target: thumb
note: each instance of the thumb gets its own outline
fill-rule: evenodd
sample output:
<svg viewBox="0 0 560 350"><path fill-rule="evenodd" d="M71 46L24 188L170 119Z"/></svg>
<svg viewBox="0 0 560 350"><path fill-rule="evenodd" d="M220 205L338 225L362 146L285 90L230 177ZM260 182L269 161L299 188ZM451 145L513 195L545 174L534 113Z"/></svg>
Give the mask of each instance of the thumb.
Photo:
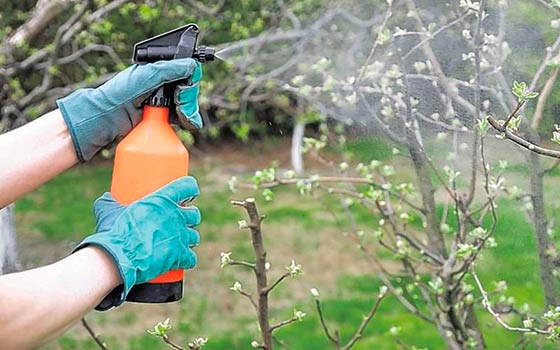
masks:
<svg viewBox="0 0 560 350"><path fill-rule="evenodd" d="M96 232L102 232L110 230L117 218L126 207L116 201L109 192L106 192L94 202L94 215L96 219Z"/></svg>

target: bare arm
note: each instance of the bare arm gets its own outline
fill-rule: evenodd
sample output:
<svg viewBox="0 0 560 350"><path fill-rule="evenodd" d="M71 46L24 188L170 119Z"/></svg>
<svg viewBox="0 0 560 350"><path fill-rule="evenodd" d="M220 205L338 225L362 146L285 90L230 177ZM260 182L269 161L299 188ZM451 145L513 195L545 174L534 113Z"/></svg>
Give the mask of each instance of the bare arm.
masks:
<svg viewBox="0 0 560 350"><path fill-rule="evenodd" d="M26 193L38 187L63 171L77 163L77 158L70 134L59 110L57 109L19 128L0 136L0 208L1 208L16 200Z"/></svg>
<svg viewBox="0 0 560 350"><path fill-rule="evenodd" d="M31 349L46 343L59 335L76 322L101 301L104 296L122 282L121 278L113 260L99 248L93 247L87 247L66 258L51 265L18 273L10 274L0 277L0 349Z"/></svg>

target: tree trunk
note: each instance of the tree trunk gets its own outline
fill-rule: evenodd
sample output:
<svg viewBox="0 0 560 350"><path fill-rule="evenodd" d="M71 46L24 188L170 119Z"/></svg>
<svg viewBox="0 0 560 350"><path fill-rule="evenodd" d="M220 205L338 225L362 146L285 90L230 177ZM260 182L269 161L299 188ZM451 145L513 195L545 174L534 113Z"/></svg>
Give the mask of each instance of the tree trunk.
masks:
<svg viewBox="0 0 560 350"><path fill-rule="evenodd" d="M14 204L12 204L0 210L0 275L16 271L17 265L16 234L15 229L15 208Z"/></svg>
<svg viewBox="0 0 560 350"><path fill-rule="evenodd" d="M302 173L304 169L303 159L302 152L302 143L305 131L305 123L296 119L296 124L295 124L292 136L291 151L291 161L293 170L298 174Z"/></svg>
<svg viewBox="0 0 560 350"><path fill-rule="evenodd" d="M431 181L429 166L426 159L426 155L422 151L417 143L416 135L412 134L412 132L408 132L409 143L408 148L415 170L416 175L418 179L422 202L422 207L425 211L426 229L428 237L428 245L432 248L434 253L443 257L447 257L447 251L444 237L441 231L437 214L434 195L435 189Z"/></svg>
<svg viewBox="0 0 560 350"><path fill-rule="evenodd" d="M542 285L547 305L558 305L559 300L555 280L553 273L554 267L553 262L549 254L553 244L548 234L548 228L545 208L543 182L544 175L538 153L531 152L528 156L528 161L531 169L530 178L531 195L533 208L533 223L537 244L537 248L540 266L540 272Z"/></svg>

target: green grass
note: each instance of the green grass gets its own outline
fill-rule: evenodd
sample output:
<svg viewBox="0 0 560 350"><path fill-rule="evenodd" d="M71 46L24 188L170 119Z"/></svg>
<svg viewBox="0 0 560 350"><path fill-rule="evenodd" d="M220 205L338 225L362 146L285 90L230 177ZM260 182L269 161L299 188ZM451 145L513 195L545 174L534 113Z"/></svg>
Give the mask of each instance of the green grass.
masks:
<svg viewBox="0 0 560 350"><path fill-rule="evenodd" d="M91 202L108 187L111 172L109 164L89 167L78 167L60 176L18 202L17 209L19 224L22 229L42 235L49 241L76 240L93 231L94 224L91 209ZM535 314L540 312L544 303L538 272L538 262L532 229L516 203L504 200L499 202L499 222L495 234L499 247L485 253L477 268L487 288L492 290L494 280L507 280L509 288L506 294L515 297L517 305L528 303ZM184 343L193 336L202 335L210 337L206 350L248 348L252 340L256 338L255 320L245 315L239 316L233 313L215 314L217 300L196 290L196 286L185 297L175 318L173 337ZM343 341L349 339L372 303L372 297L378 290L381 282L372 275L339 275L336 285L320 287L325 316L332 330L339 329ZM226 204L231 197L242 198L244 193L230 194L224 184L215 182L204 170L198 174L203 194L196 202L204 216L204 222L200 229L206 242L224 245L233 251L236 257L249 257L252 253L245 234L227 235L228 242L223 242L224 232L235 231L237 220L244 217L243 212ZM266 227L268 233L287 225L299 225L302 231L293 244L295 257L315 249L317 243L312 233L336 224L325 212L324 203L311 199L301 199L293 189L278 191L276 200L268 204L261 203L261 210L267 214ZM407 313L393 296L384 301L377 316L366 330L356 349L394 349L398 346L387 332L393 326L399 326L403 329L400 338L404 343L441 350L443 344L437 331L433 326ZM304 321L280 331L277 335L294 349L329 348L314 310L314 301L310 296L283 302L278 306L278 300L289 299L288 289L282 288L273 293L273 315L276 321L290 317L294 307L302 310L308 314ZM516 335L502 330L484 311L478 311L489 349L511 348L518 339ZM164 348L160 341L140 332L123 338L116 334L106 334L105 340L121 349L147 349ZM68 334L59 339L56 349L97 349L92 341ZM225 270L206 281L220 288L226 288L240 272ZM369 227L375 218L355 204L352 208L358 225ZM141 322L142 318L130 312L119 315L118 322L125 325ZM110 312L95 317L99 325L115 318ZM325 204L334 210L340 210L340 204L335 200ZM248 303L232 293L231 303ZM214 330L216 319L220 319L222 325L219 330ZM276 246L269 246L269 252L273 253ZM415 220L413 226L420 225L419 220ZM362 258L356 250L356 259Z"/></svg>
<svg viewBox="0 0 560 350"><path fill-rule="evenodd" d="M49 239L59 239L77 240L93 232L95 225L92 207L93 201L104 192L108 190L112 169L108 166L97 166L93 167L79 166L54 179L17 202L17 213L21 216L21 220L27 229L39 232Z"/></svg>
<svg viewBox="0 0 560 350"><path fill-rule="evenodd" d="M372 160L390 160L393 156L392 152L393 146L388 143L385 139L375 136L368 136L370 137L356 138L348 140L344 150L353 155L357 162L368 162Z"/></svg>

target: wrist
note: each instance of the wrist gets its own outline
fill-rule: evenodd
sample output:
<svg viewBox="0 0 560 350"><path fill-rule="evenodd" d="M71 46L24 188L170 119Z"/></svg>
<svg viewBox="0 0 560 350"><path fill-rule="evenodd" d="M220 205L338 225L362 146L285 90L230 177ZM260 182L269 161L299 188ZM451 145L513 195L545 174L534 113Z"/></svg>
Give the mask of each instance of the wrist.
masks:
<svg viewBox="0 0 560 350"><path fill-rule="evenodd" d="M98 275L101 279L100 283L107 287L108 290L111 290L123 283L120 273L115 261L113 259L104 249L96 246L90 245L75 253L77 254L81 253L87 255L88 260L92 261L98 271L99 271Z"/></svg>

